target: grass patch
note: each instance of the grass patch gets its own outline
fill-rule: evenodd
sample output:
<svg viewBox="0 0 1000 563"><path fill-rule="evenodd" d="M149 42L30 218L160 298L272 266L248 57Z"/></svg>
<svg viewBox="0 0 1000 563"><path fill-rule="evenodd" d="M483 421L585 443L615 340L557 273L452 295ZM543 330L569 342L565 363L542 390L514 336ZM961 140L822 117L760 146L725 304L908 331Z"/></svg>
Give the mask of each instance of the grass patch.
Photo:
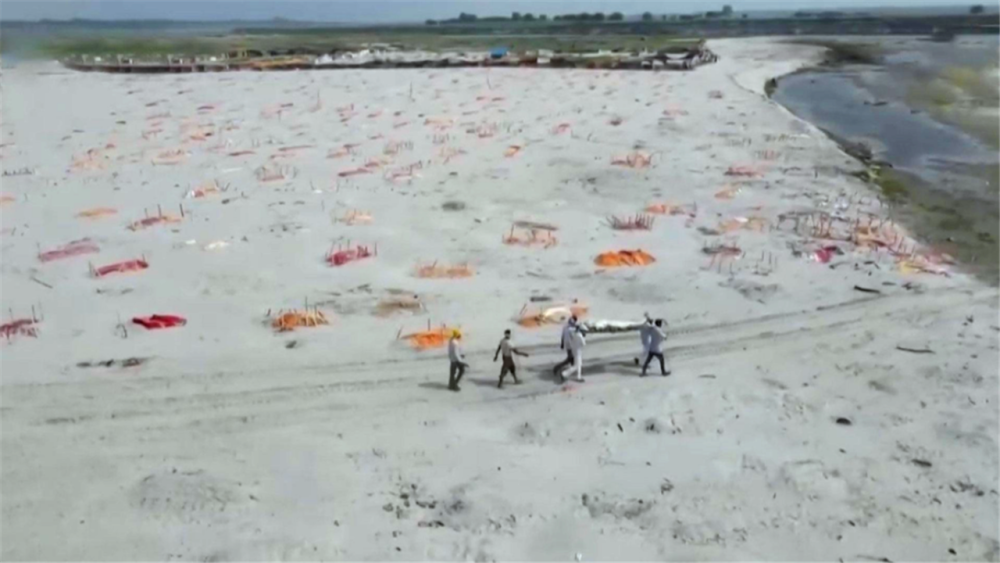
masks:
<svg viewBox="0 0 1000 563"><path fill-rule="evenodd" d="M971 98L987 102L991 102L995 105L1000 98L1000 91L997 87L997 78L986 69L977 70L969 67L952 67L942 71L942 79L963 92Z"/></svg>
<svg viewBox="0 0 1000 563"><path fill-rule="evenodd" d="M888 169L883 169L874 175L874 182L880 189L883 195L890 201L896 203L900 203L906 200L910 194L910 190L903 179Z"/></svg>
<svg viewBox="0 0 1000 563"><path fill-rule="evenodd" d="M948 231L956 231L961 229L966 225L966 221L960 217L947 217L938 221L938 227L943 230Z"/></svg>
<svg viewBox="0 0 1000 563"><path fill-rule="evenodd" d="M852 64L875 65L880 64L884 49L875 44L816 39L801 39L790 41L790 43L822 47L826 49L824 64L829 65Z"/></svg>

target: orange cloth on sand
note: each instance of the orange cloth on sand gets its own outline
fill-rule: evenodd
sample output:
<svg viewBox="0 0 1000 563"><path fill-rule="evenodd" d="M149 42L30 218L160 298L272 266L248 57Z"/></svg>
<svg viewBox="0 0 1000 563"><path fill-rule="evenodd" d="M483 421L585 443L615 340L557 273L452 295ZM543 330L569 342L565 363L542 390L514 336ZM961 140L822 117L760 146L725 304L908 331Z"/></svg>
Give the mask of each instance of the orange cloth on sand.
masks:
<svg viewBox="0 0 1000 563"><path fill-rule="evenodd" d="M595 261L596 264L603 267L644 266L655 262L655 258L651 255L641 250L621 250L619 251L607 252L599 254Z"/></svg>

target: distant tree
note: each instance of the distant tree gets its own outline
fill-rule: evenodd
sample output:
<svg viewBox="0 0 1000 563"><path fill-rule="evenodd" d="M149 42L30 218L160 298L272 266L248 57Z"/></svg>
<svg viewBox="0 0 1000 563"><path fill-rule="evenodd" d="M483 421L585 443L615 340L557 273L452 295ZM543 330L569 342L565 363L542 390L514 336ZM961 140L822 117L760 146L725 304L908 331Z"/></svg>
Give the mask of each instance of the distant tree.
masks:
<svg viewBox="0 0 1000 563"><path fill-rule="evenodd" d="M592 19L590 14L585 12L581 12L578 16L579 21L588 21Z"/></svg>
<svg viewBox="0 0 1000 563"><path fill-rule="evenodd" d="M733 11L733 9L731 5L724 5L722 10L722 14L726 16L732 15Z"/></svg>
<svg viewBox="0 0 1000 563"><path fill-rule="evenodd" d="M592 14L591 19L595 21L604 21L605 19L605 14L602 12L597 12L597 13Z"/></svg>
<svg viewBox="0 0 1000 563"><path fill-rule="evenodd" d="M560 15L556 15L553 17L553 21L561 21L563 18L564 17Z"/></svg>
<svg viewBox="0 0 1000 563"><path fill-rule="evenodd" d="M970 8L970 14L980 14L984 13L985 9L986 8L982 5L975 5Z"/></svg>
<svg viewBox="0 0 1000 563"><path fill-rule="evenodd" d="M512 20L517 21L521 20L522 16L521 16L520 12L512 12L511 17Z"/></svg>
<svg viewBox="0 0 1000 563"><path fill-rule="evenodd" d="M668 17L666 14L664 14L660 16L660 20L664 22L667 21Z"/></svg>
<svg viewBox="0 0 1000 563"><path fill-rule="evenodd" d="M432 19L428 19L425 21L425 25L429 25L433 26L434 25L438 25L438 21Z"/></svg>
<svg viewBox="0 0 1000 563"><path fill-rule="evenodd" d="M622 13L620 12L613 12L608 16L608 20L611 21L622 21L624 18Z"/></svg>
<svg viewBox="0 0 1000 563"><path fill-rule="evenodd" d="M653 14L649 12L644 12L641 17L643 21L652 21L653 19Z"/></svg>
<svg viewBox="0 0 1000 563"><path fill-rule="evenodd" d="M458 17L459 22L473 22L477 20L477 16L474 14L470 14L463 12Z"/></svg>
<svg viewBox="0 0 1000 563"><path fill-rule="evenodd" d="M743 13L741 17L743 18L741 19L748 19L748 15L747 13Z"/></svg>
<svg viewBox="0 0 1000 563"><path fill-rule="evenodd" d="M541 21L546 21L548 20L548 16L545 14L540 14L537 18Z"/></svg>

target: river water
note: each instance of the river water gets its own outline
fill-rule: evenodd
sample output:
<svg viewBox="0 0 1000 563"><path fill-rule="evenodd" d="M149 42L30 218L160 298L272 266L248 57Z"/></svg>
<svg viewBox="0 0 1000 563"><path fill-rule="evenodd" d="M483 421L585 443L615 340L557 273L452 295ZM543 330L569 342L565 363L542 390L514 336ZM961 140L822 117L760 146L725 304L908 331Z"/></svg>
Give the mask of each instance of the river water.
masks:
<svg viewBox="0 0 1000 563"><path fill-rule="evenodd" d="M936 43L917 38L866 38L861 41L875 53L876 64L829 65L783 77L771 97L805 120L809 120L840 142L863 143L872 150L874 159L888 164L882 178L892 178L891 195L900 218L926 243L950 252L962 261L965 269L995 284L1000 278L998 270L1000 230L1000 167L998 130L1000 103L997 85L1000 39L996 36L963 36L950 43Z"/></svg>

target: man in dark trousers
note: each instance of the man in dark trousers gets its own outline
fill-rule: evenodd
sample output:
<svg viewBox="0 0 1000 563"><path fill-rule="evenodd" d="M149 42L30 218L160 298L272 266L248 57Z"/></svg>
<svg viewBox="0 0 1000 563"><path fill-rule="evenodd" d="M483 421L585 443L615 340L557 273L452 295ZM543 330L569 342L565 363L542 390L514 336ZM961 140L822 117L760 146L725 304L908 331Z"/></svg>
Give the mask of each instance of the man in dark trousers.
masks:
<svg viewBox="0 0 1000 563"><path fill-rule="evenodd" d="M528 354L516 349L510 342L511 336L511 332L509 329L504 331L504 337L500 342L494 356L494 362L496 362L498 357L502 355L502 366L499 379L498 388L502 389L504 379L507 373L511 374L516 385L520 383L516 375L516 367L513 356L518 355L528 357Z"/></svg>
<svg viewBox="0 0 1000 563"><path fill-rule="evenodd" d="M553 369L553 374L557 376L561 376L562 371L567 367L574 364L574 357L573 352L569 345L571 339L577 323L578 318L574 315L569 318L566 325L562 329L560 344L560 349L565 350L567 354L566 359L558 364Z"/></svg>
<svg viewBox="0 0 1000 563"><path fill-rule="evenodd" d="M645 376L648 367L654 357L658 359L661 369L661 375L668 376L671 372L665 368L665 361L662 349L662 345L666 337L663 331L663 319L657 319L649 331L648 350L647 356L640 375Z"/></svg>

